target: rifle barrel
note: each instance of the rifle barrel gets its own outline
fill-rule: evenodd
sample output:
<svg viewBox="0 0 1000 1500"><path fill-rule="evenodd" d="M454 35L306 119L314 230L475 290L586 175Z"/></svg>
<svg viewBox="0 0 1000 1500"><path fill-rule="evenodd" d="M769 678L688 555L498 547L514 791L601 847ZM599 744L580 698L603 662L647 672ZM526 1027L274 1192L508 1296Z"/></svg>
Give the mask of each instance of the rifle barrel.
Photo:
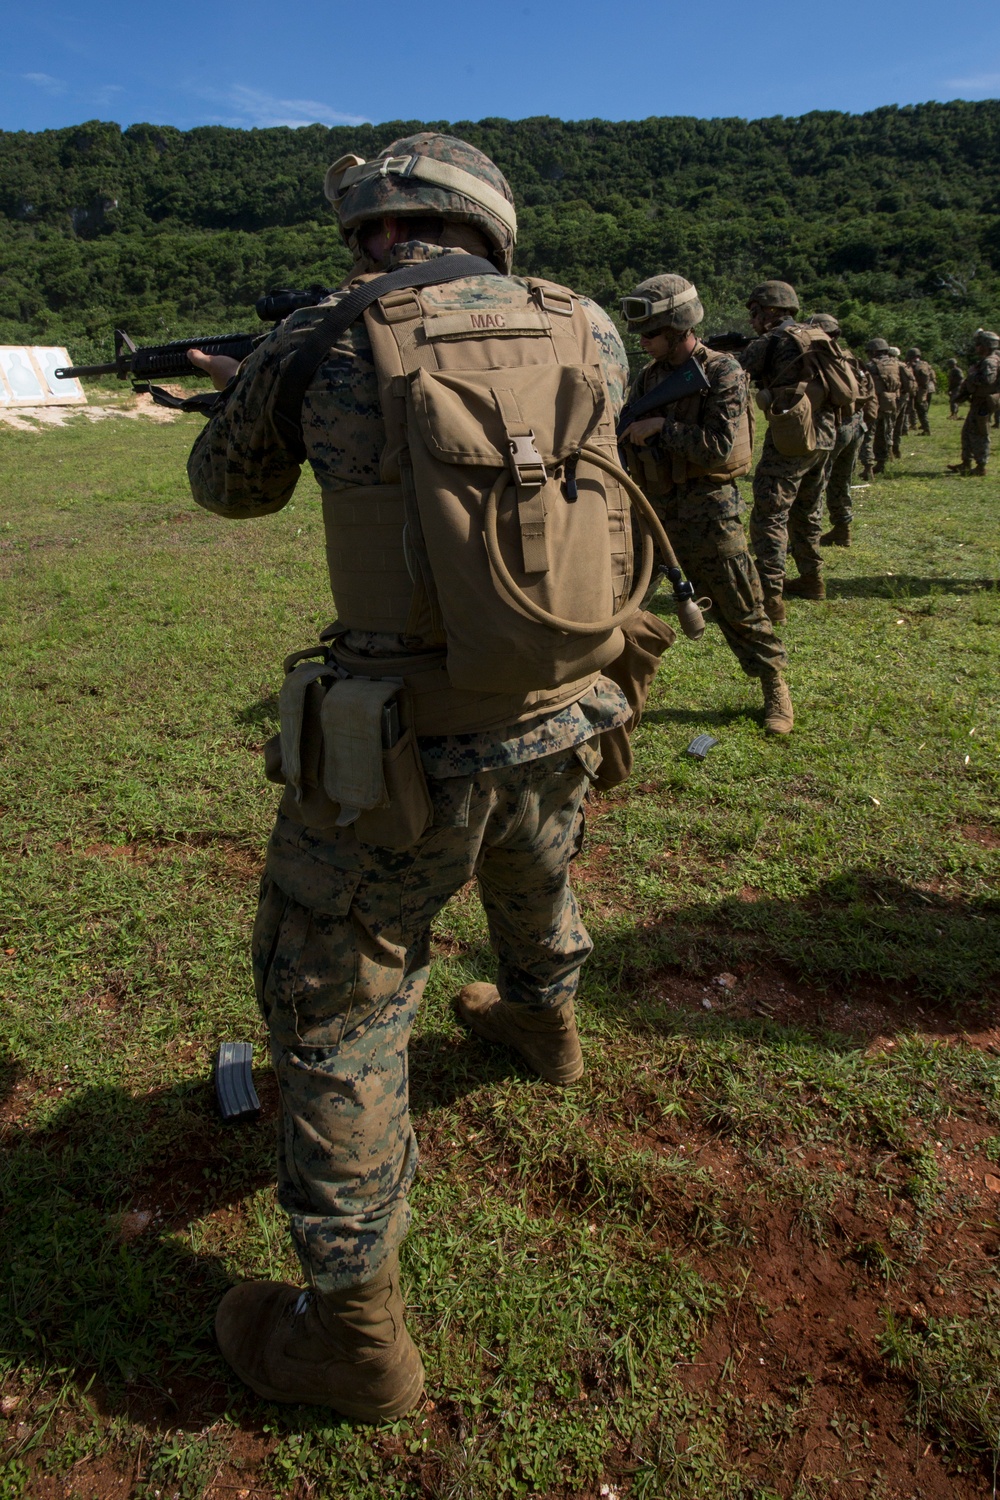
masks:
<svg viewBox="0 0 1000 1500"><path fill-rule="evenodd" d="M246 358L267 334L228 334L186 338L159 345L134 348L121 347L117 361L100 365L63 367L54 372L57 379L113 374L122 379L176 378L203 375L187 358L187 350L194 348L211 355L222 354L240 361Z"/></svg>
<svg viewBox="0 0 1000 1500"><path fill-rule="evenodd" d="M106 364L62 367L58 368L54 371L54 378L59 380L76 378L82 376L95 376L117 373L117 366L114 362Z"/></svg>

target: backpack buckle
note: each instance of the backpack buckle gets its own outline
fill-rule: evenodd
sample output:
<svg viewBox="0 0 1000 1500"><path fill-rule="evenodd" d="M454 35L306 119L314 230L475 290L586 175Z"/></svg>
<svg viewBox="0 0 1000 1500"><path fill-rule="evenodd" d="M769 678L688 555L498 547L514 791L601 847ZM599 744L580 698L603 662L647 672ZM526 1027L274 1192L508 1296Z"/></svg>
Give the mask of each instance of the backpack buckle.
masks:
<svg viewBox="0 0 1000 1500"><path fill-rule="evenodd" d="M534 432L530 430L524 434L513 435L508 432L509 460L515 482L519 488L538 488L547 482L548 474L542 457L536 446Z"/></svg>
<svg viewBox="0 0 1000 1500"><path fill-rule="evenodd" d="M571 293L558 291L554 288L537 285L532 288L532 294L542 310L549 314L556 314L562 316L572 316L574 308L574 297Z"/></svg>

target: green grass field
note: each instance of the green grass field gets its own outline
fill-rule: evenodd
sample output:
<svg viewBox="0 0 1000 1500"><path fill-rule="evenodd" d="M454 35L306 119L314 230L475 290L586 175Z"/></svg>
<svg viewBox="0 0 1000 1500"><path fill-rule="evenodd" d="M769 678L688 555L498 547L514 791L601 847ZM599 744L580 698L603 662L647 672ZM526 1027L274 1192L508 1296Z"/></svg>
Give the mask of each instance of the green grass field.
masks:
<svg viewBox="0 0 1000 1500"><path fill-rule="evenodd" d="M423 1154L404 1266L414 1325L429 1370L428 1405L415 1419L375 1432L343 1426L318 1409L266 1407L229 1379L210 1334L214 1305L233 1279L295 1276L271 1182L275 1096L251 987L246 944L275 797L257 752L274 729L281 657L312 640L330 615L316 491L310 478L284 513L249 524L224 523L193 508L183 462L200 422L83 421L36 434L0 428L0 699L3 722L0 1115L5 1148L0 1246L0 1500L126 1496L480 1500L508 1497L734 1500L990 1496L1000 1456L1000 1293L1000 775L1000 483L943 476L959 438L938 402L932 438L905 441L903 461L859 496L855 546L831 553L826 604L791 602L785 629L798 726L787 743L764 736L757 687L743 679L715 629L668 652L639 734L632 783L593 804L577 884L596 945L580 997L588 1077L565 1095L548 1091L503 1054L487 1055L453 1024L448 1000L460 983L492 972L478 899L467 890L436 924L437 960L413 1054L413 1105ZM214 1117L209 1059L226 1037L256 1043L261 1125L226 1132ZM702 764L683 751L705 729L720 741Z"/></svg>

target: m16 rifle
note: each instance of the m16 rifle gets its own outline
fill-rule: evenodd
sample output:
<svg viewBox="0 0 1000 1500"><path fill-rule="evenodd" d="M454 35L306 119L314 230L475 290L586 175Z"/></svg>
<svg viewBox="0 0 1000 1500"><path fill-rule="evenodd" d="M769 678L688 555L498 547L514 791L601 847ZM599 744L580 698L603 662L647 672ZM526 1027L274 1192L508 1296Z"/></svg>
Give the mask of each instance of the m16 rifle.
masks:
<svg viewBox="0 0 1000 1500"><path fill-rule="evenodd" d="M214 402L215 392L182 400L151 384L151 379L172 379L205 374L189 361L188 350L197 349L209 355L224 355L241 362L266 338L268 334L238 333L184 338L157 345L137 346L124 330L116 329L114 335L115 359L103 364L62 367L55 371L55 379L68 379L81 376L115 375L122 380L131 379L135 390L149 393L158 404L189 410L202 410L203 401ZM273 288L257 300L254 307L259 319L276 325L298 309L317 305L330 295L331 289L315 284L304 290Z"/></svg>

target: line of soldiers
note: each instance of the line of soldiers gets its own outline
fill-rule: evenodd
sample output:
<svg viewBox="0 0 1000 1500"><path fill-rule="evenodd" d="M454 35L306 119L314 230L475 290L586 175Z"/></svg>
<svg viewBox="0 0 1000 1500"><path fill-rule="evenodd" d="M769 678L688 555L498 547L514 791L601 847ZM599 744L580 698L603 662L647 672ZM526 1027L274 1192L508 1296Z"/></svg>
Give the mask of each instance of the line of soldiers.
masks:
<svg viewBox="0 0 1000 1500"><path fill-rule="evenodd" d="M628 467L658 512L684 570L699 592L711 599L717 624L745 673L762 681L767 730L787 734L793 726L792 702L783 675L788 657L772 627L786 622L786 597L820 601L826 597L821 548L851 546L852 478L859 460L865 482L883 473L890 457L899 458L901 438L912 429L929 436L929 405L938 388L935 371L917 346L902 352L879 337L867 342L868 364L838 342L841 329L834 315L819 313L798 322L799 298L790 284L771 280L755 288L746 302L756 337L749 341L732 334L701 340L694 331L705 316L695 287L679 275L658 275L643 282L622 303L622 314L652 360L632 382L626 401L640 399L691 356L702 365L710 388L631 424L623 436ZM964 399L971 403L962 434L962 460L952 471L984 475L989 454L989 423L1000 418L1000 360L997 335L979 329L973 341L974 360L966 375L951 360L948 391L953 414ZM769 425L753 478L748 547L742 519L744 507L734 480L750 472L752 447L751 380ZM822 532L824 494L832 525ZM789 550L799 576L785 574ZM790 420L802 407L802 432Z"/></svg>

